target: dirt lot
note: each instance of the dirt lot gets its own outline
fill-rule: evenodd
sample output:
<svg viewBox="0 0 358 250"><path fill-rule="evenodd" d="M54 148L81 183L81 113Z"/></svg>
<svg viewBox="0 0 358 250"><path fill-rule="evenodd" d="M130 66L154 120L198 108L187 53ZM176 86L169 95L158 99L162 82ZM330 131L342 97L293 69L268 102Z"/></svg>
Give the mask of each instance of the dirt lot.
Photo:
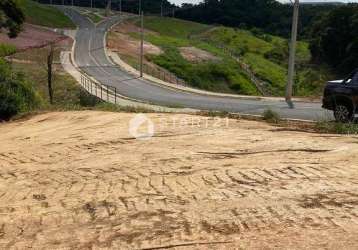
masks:
<svg viewBox="0 0 358 250"><path fill-rule="evenodd" d="M149 114L156 132L150 140L135 140L129 133L129 121L136 115L87 111L82 112L50 113L36 116L28 120L0 125L0 249L23 249L31 247L37 249L204 249L358 249L358 137L349 137L288 131L259 122L240 120L213 120L209 118L184 115Z"/></svg>

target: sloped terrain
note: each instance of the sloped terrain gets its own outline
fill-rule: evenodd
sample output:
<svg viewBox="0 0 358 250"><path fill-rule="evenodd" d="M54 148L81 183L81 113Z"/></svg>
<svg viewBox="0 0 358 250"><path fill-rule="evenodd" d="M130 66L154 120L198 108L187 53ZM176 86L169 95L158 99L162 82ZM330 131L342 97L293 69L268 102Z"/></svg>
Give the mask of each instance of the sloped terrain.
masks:
<svg viewBox="0 0 358 250"><path fill-rule="evenodd" d="M19 0L20 5L25 13L26 22L37 25L49 27L54 28L77 28L73 23L70 18L65 15L64 13L52 6L47 5L43 5L31 0Z"/></svg>
<svg viewBox="0 0 358 250"><path fill-rule="evenodd" d="M136 114L127 114L86 111L42 114L27 120L0 125L1 142L0 151L0 248L33 248L62 249L72 248L91 249L156 249L160 247L178 249L261 249L265 248L286 249L358 249L358 150L357 137L337 136L289 131L258 122L239 120L217 120L207 117L183 115L149 114L156 132L151 140L136 140L128 131L130 121Z"/></svg>
<svg viewBox="0 0 358 250"><path fill-rule="evenodd" d="M34 48L38 48L46 46L51 43L57 43L57 45L60 41L62 45L67 45L72 43L71 39L49 30L41 27L28 24L24 24L22 32L15 38L10 39L6 34L0 32L0 44L10 44L14 46L19 50L24 50Z"/></svg>
<svg viewBox="0 0 358 250"><path fill-rule="evenodd" d="M260 94L278 96L283 96L286 83L288 56L288 40L281 37L266 34L257 29L248 30L244 29L237 29L220 26L211 26L173 18L148 16L144 22L145 30L145 40L161 48L165 52L158 55L150 55L146 58L151 62L173 73L180 78L185 80L190 85L203 89L219 92L227 92L251 95L256 95ZM335 78L326 65L318 65L311 62L311 54L306 41L299 41L297 48L297 74L294 92L298 96L320 96L326 80ZM222 60L209 60L202 62L188 60L181 53L181 49L191 47L202 50ZM124 33L118 28L109 36L112 44L116 44L116 37L114 33L119 32L131 36L131 39L139 39L139 29ZM124 54L124 59L131 63L138 60L137 56L129 57ZM132 20L135 25L140 26L140 21Z"/></svg>

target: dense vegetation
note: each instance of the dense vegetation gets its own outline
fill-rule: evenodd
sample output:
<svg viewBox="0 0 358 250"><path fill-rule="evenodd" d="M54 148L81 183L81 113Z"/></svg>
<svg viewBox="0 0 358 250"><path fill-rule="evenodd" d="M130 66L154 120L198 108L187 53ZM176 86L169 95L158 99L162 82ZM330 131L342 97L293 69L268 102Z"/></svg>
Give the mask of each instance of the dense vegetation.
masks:
<svg viewBox="0 0 358 250"><path fill-rule="evenodd" d="M219 24L230 27L249 28L258 28L268 33L288 37L290 33L290 29L292 18L292 7L287 4L283 4L275 0L204 0L203 2L196 6L186 4L182 10L178 10L176 16L185 19L208 24ZM307 32L307 28L314 19L321 14L333 9L336 8L336 5L301 5L300 34L302 35Z"/></svg>
<svg viewBox="0 0 358 250"><path fill-rule="evenodd" d="M353 69L358 67L358 4L351 4L336 9L325 15L314 24L311 33L312 41L311 39L310 48L312 52L313 58L317 63L325 62L332 66L342 76L352 71Z"/></svg>
<svg viewBox="0 0 358 250"><path fill-rule="evenodd" d="M20 6L15 1L11 0L1 0L0 3L0 33L2 29L3 29L7 30L10 37L14 37L20 32L22 24L24 21L24 14L20 8Z"/></svg>
<svg viewBox="0 0 358 250"><path fill-rule="evenodd" d="M7 120L11 118L11 117L20 113L29 111L37 107L40 103L40 99L31 85L25 80L25 76L20 73L13 72L9 64L5 62L1 57L0 59L0 120Z"/></svg>
<svg viewBox="0 0 358 250"><path fill-rule="evenodd" d="M3 58L13 53L17 50L12 45L0 44L0 120L8 120L13 116L21 112L27 111L33 108L38 104L39 100L31 87L25 80L23 75L13 72L10 66ZM2 27L8 30L8 36L15 38L21 29L21 26L24 20L24 14L15 1L9 1L5 0L0 3L0 32Z"/></svg>

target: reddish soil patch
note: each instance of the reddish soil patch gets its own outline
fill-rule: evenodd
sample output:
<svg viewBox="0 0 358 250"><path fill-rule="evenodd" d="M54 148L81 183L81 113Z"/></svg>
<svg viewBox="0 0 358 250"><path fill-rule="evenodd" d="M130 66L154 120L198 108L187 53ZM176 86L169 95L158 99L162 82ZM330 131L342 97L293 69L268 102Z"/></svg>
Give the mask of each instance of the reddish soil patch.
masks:
<svg viewBox="0 0 358 250"><path fill-rule="evenodd" d="M192 47L183 47L181 48L180 49L181 55L188 61L196 63L206 61L211 61L218 60L218 58L206 51L202 50L198 48Z"/></svg>
<svg viewBox="0 0 358 250"><path fill-rule="evenodd" d="M60 43L60 45L67 45L71 44L71 39L65 36L56 33L48 29L28 24L25 24L23 31L19 34L17 38L11 39L4 33L0 33L0 43L5 43L14 45L17 49L22 50L33 48L39 48L47 45L52 42Z"/></svg>
<svg viewBox="0 0 358 250"><path fill-rule="evenodd" d="M124 23L116 26L110 33L108 37L108 43L107 47L112 50L117 52L121 55L135 56L139 54L139 41L127 34L132 33L138 33L139 31L138 27L130 23ZM145 54L158 55L163 52L160 48L150 43L144 42L144 48Z"/></svg>

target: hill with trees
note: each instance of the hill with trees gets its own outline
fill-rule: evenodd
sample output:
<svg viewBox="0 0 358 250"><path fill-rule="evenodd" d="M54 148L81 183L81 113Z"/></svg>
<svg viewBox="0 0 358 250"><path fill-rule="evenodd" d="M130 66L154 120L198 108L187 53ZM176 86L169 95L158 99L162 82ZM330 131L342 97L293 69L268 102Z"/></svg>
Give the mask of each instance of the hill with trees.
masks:
<svg viewBox="0 0 358 250"><path fill-rule="evenodd" d="M310 44L310 48L313 56L313 60L317 63L326 63L328 64L343 76L358 67L358 4L351 4L349 5L340 7L328 13L315 22L312 28L310 35L312 38Z"/></svg>
<svg viewBox="0 0 358 250"><path fill-rule="evenodd" d="M204 0L203 2L197 5L185 4L181 10L176 11L176 17L188 20L209 24L220 24L226 26L240 28L257 28L269 33L286 37L289 37L292 18L292 6L288 4L283 4L275 0ZM305 35L310 24L314 19L330 10L337 8L337 5L333 4L317 5L310 5L306 4L301 6L300 19L300 35Z"/></svg>

